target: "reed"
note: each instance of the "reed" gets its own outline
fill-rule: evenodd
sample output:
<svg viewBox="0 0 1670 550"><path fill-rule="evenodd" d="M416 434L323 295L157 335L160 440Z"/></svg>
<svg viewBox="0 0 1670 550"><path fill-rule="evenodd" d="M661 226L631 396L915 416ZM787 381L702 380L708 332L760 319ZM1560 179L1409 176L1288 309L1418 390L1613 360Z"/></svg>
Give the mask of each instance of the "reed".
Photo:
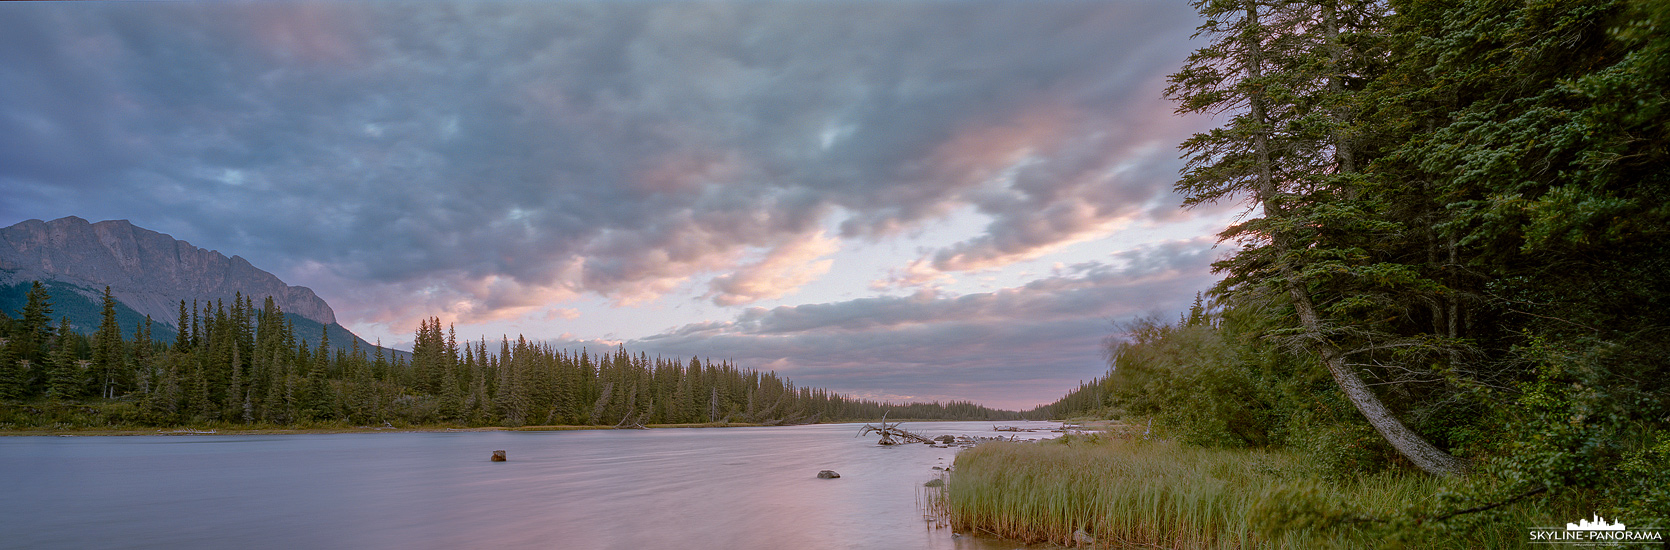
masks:
<svg viewBox="0 0 1670 550"><path fill-rule="evenodd" d="M1525 526L1552 524L1555 516L1528 503L1504 511L1508 519L1497 529L1433 531L1400 520L1411 510L1429 508L1447 481L1419 474L1401 473L1370 475L1344 481L1328 481L1309 472L1293 455L1269 451L1210 449L1165 442L1079 436L1051 443L987 443L958 455L943 506L953 529L1033 542L1079 545L1084 534L1095 539L1097 547L1227 548L1510 547L1527 545Z"/></svg>

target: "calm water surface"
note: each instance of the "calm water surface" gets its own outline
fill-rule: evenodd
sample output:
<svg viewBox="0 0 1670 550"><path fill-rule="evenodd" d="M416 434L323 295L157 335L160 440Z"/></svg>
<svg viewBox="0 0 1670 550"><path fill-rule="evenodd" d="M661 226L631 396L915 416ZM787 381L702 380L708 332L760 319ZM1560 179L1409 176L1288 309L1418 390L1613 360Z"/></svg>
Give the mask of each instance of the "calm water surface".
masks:
<svg viewBox="0 0 1670 550"><path fill-rule="evenodd" d="M760 428L222 436L0 437L0 548L343 548L772 549L1008 549L1017 545L954 534L925 520L917 502L922 484L951 462L957 450L918 445L879 447L874 436L856 438L858 423ZM989 423L908 423L903 427L929 435L995 435ZM487 459L497 449L506 450L510 461L496 464ZM840 480L815 479L823 468L840 472Z"/></svg>

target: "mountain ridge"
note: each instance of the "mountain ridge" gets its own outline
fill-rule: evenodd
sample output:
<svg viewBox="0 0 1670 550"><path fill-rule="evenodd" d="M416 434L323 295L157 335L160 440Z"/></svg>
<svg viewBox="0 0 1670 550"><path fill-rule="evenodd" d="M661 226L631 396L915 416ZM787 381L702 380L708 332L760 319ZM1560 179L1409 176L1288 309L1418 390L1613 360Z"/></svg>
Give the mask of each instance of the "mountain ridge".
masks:
<svg viewBox="0 0 1670 550"><path fill-rule="evenodd" d="M323 332L328 334L333 347L347 351L356 344L368 351L377 347L336 322L333 309L309 288L290 285L239 256L228 256L119 219L90 223L80 217L70 216L50 221L28 220L0 229L0 313L15 315L23 306L28 289L38 280L47 288L54 310L53 319L67 318L74 331L90 334L99 326L103 289L108 285L117 303L118 323L125 338L131 338L147 315L153 320L153 338L170 342L177 333L180 302L202 309L218 302L230 304L240 292L260 308L269 295L294 327L297 339L317 342ZM397 356L405 352L384 348Z"/></svg>
<svg viewBox="0 0 1670 550"><path fill-rule="evenodd" d="M281 310L328 326L337 322L332 308L309 288L289 285L270 273L253 266L246 259L195 246L162 233L136 226L126 220L106 220L94 224L74 215L50 221L31 219L0 229L0 284L26 284L35 280L51 280L96 289L108 286L116 299L141 314L171 326L176 324L179 301L230 302L239 292L260 303L270 295Z"/></svg>

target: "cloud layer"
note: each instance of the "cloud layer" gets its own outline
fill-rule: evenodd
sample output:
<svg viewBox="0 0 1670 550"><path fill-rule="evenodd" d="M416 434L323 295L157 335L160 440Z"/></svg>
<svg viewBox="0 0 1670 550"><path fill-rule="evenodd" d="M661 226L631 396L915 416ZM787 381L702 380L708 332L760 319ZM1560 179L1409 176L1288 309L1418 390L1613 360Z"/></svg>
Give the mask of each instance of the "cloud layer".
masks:
<svg viewBox="0 0 1670 550"><path fill-rule="evenodd" d="M858 391L941 370L947 356L963 362L950 385L1004 379L1005 365L1062 379L1068 355L1096 349L1108 317L1189 298L1203 284L1197 249L1167 245L995 292L954 294L941 288L949 281L1032 261L1125 227L1176 221L1174 146L1201 123L1174 117L1159 91L1186 54L1196 18L1184 3L1155 0L1011 0L839 2L785 0L757 2L650 1L350 3L8 3L0 6L0 216L0 225L31 218L127 219L206 247L238 254L326 297L346 321L401 328L433 315L469 324L516 318L588 319L585 299L628 308L672 296L727 311L728 321L693 324L641 340L644 345L687 347L798 369L797 379ZM741 309L786 300L842 270L831 266L848 245L915 244L913 258L873 265L876 292L906 292L764 309ZM914 242L923 229L971 212L979 229L945 242Z"/></svg>
<svg viewBox="0 0 1670 550"><path fill-rule="evenodd" d="M843 239L882 239L970 204L992 219L985 233L932 254L933 268L954 271L1002 265L1138 216L1170 186L1170 154L1170 111L1157 99L1158 79L1175 64L1193 18L1173 2L1022 2L509 3L165 4L5 6L0 41L0 186L18 199L0 207L6 220L97 210L152 226L295 268L305 260L352 280L394 285L392 295L441 288L465 315L494 316L563 293L594 293L629 302L666 293L692 277L744 267L751 251L786 259L833 222ZM712 285L719 304L740 304L806 281L809 271L753 265Z"/></svg>
<svg viewBox="0 0 1670 550"><path fill-rule="evenodd" d="M1211 284L1210 263L1222 253L1208 238L1155 245L1116 254L1110 261L1078 264L1023 285L984 293L950 294L926 290L902 297L872 297L839 302L747 309L730 321L695 323L626 343L631 348L663 353L735 358L748 367L777 370L801 383L861 394L874 388L922 399L976 399L995 406L1027 408L1055 399L1082 380L1106 374L1102 342L1118 332L1115 323L1146 315L1168 315L1187 307L1196 292ZM608 345L597 341L571 340L554 342L560 346Z"/></svg>

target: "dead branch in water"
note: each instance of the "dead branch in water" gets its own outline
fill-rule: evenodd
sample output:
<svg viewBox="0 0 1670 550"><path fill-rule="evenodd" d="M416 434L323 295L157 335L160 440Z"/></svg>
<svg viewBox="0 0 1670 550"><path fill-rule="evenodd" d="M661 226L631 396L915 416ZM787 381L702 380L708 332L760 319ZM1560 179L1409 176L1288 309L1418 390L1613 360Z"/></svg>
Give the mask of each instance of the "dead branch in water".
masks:
<svg viewBox="0 0 1670 550"><path fill-rule="evenodd" d="M880 433L879 445L894 445L913 442L917 443L934 444L935 441L925 436L899 428L900 422L896 422L889 424L886 420L885 412L879 426L865 424L856 438L873 433Z"/></svg>

